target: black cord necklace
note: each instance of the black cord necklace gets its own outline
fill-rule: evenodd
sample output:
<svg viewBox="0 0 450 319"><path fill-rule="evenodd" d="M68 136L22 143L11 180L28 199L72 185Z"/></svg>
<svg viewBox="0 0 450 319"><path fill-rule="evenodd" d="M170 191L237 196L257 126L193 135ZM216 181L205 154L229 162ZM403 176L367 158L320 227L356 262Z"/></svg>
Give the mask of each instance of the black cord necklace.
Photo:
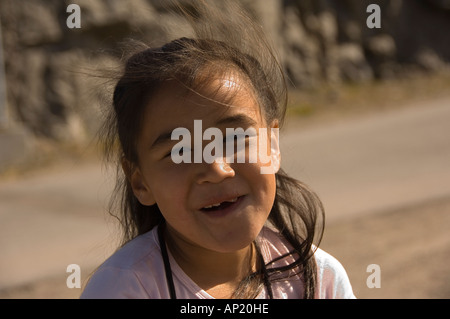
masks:
<svg viewBox="0 0 450 319"><path fill-rule="evenodd" d="M167 250L164 238L163 231L163 224L158 225L158 234L161 252L164 264L166 280L168 287L171 300L172 299L177 299L176 294L175 288L173 280L171 268Z"/></svg>
<svg viewBox="0 0 450 319"><path fill-rule="evenodd" d="M163 224L158 225L158 237L160 245L161 253L163 259L165 271L166 280L169 291L170 297L172 299L177 299L175 287L174 283L168 254L164 237L163 232ZM273 293L269 279L268 273L265 264L264 260L260 251L257 245L255 244L258 255L260 259L260 263L261 267L264 284L265 285L270 299L273 299Z"/></svg>

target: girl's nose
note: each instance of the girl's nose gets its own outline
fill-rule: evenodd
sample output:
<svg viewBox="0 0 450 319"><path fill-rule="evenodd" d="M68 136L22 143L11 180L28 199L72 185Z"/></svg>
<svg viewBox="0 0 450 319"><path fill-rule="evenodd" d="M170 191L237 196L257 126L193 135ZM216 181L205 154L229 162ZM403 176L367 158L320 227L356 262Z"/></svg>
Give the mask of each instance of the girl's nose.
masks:
<svg viewBox="0 0 450 319"><path fill-rule="evenodd" d="M227 178L233 177L235 176L235 172L231 166L222 159L215 159L217 160L210 164L206 163L199 164L199 169L197 173L197 183L201 184L206 182L213 183L218 183Z"/></svg>

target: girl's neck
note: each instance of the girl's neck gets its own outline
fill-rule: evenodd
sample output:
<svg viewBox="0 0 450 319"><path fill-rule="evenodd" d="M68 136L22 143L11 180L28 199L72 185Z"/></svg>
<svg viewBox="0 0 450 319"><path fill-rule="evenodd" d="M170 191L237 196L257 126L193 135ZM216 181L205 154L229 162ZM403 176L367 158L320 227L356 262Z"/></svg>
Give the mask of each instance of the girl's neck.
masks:
<svg viewBox="0 0 450 319"><path fill-rule="evenodd" d="M170 252L178 264L183 270L196 284L215 298L230 298L242 279L249 275L252 272L256 271L256 266L257 258L253 244L234 252L224 253L213 251L190 243L175 235L166 228L165 236Z"/></svg>

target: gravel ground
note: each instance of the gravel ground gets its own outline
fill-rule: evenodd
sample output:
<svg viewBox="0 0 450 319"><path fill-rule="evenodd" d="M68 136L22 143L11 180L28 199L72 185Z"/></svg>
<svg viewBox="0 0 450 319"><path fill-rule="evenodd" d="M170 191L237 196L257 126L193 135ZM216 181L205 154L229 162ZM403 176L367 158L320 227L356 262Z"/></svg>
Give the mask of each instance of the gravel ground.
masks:
<svg viewBox="0 0 450 319"><path fill-rule="evenodd" d="M412 207L408 207L389 212L378 213L360 218L352 218L327 225L324 237L320 247L324 249L339 259L347 271L353 286L355 295L360 298L450 298L450 236L447 229L450 224L450 198L444 198ZM82 289L69 289L66 285L66 276L52 277L0 292L0 298L78 298ZM376 264L380 266L381 272L380 280L381 288L368 288L366 282L371 273L367 272L367 265Z"/></svg>

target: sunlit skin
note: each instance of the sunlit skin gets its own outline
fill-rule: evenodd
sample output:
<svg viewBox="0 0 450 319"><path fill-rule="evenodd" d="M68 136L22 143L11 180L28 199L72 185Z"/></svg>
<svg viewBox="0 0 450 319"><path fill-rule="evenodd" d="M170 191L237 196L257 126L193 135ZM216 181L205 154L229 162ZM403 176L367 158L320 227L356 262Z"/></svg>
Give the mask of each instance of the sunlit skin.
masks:
<svg viewBox="0 0 450 319"><path fill-rule="evenodd" d="M184 127L193 132L194 120L202 120L203 130L213 126L221 129L224 135L227 127L258 128L277 127L277 123L267 124L261 113L253 91L247 83L235 74L212 79L206 87L202 87L198 92L190 92L174 81L162 86L149 102L143 120L142 130L137 145L139 162L128 176L135 195L143 205L157 204L166 222L167 227L165 234L169 250L185 273L202 288L216 298L229 298L240 280L256 267L255 255L252 251L252 244L264 225L273 205L276 189L275 174L261 174L260 169L263 164L258 159L257 163L227 163L218 161L213 163L185 163L175 164L172 160L170 154L172 147L178 142L166 137L176 128ZM204 207L226 201L232 202L227 209L215 211L205 211Z"/></svg>

